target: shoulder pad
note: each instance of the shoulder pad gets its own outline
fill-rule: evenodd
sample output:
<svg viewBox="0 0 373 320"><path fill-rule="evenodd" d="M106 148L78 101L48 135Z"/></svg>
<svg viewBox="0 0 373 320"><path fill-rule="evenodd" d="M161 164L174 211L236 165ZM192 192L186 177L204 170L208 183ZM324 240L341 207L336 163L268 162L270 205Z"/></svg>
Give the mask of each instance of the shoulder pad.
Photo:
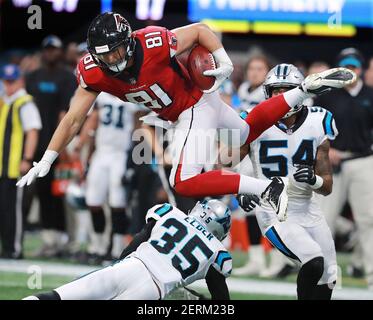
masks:
<svg viewBox="0 0 373 320"><path fill-rule="evenodd" d="M88 53L79 61L77 69L77 78L78 84L84 88L90 88L95 89L98 87L97 86L104 77L104 73L103 72L97 65L94 61L91 55Z"/></svg>
<svg viewBox="0 0 373 320"><path fill-rule="evenodd" d="M135 31L134 34L136 36L144 36L146 34L154 32L159 32L164 33L168 30L164 27L158 26L149 26Z"/></svg>
<svg viewBox="0 0 373 320"><path fill-rule="evenodd" d="M231 273L232 269L232 258L230 254L225 250L220 250L216 256L216 257L213 264L214 268L226 277L229 277Z"/></svg>
<svg viewBox="0 0 373 320"><path fill-rule="evenodd" d="M309 107L310 114L314 117L318 117L317 121L320 121L322 124L323 132L326 137L331 140L334 140L338 134L338 132L334 118L333 114L329 111L319 106L312 106L314 107Z"/></svg>
<svg viewBox="0 0 373 320"><path fill-rule="evenodd" d="M145 219L146 223L152 218L158 221L160 219L164 216L170 212L175 208L168 203L163 203L165 204L157 205L156 205L149 209L146 215Z"/></svg>
<svg viewBox="0 0 373 320"><path fill-rule="evenodd" d="M149 52L152 56L156 56L158 59L171 58L176 54L177 46L177 39L175 35L169 30L163 27L155 26L151 26L138 30L134 33L134 37L138 39L142 44L143 48L150 49Z"/></svg>

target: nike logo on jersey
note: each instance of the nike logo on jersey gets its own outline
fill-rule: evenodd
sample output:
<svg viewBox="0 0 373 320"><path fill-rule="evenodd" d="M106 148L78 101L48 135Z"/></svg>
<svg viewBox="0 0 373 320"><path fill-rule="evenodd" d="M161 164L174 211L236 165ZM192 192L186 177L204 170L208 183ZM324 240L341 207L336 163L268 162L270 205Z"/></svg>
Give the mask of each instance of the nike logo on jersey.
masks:
<svg viewBox="0 0 373 320"><path fill-rule="evenodd" d="M128 90L132 91L136 91L145 87L147 86L145 85L143 85L139 87L131 88Z"/></svg>

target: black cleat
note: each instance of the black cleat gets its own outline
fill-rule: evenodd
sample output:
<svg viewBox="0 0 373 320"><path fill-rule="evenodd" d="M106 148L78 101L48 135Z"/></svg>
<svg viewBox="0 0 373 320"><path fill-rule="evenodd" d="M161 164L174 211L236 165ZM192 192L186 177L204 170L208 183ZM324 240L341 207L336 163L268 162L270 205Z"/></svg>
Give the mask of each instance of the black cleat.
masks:
<svg viewBox="0 0 373 320"><path fill-rule="evenodd" d="M261 199L266 202L273 208L277 215L278 220L282 222L286 220L287 216L287 206L288 202L287 187L289 182L288 178L284 177L273 177L271 183L267 187L263 193L262 192Z"/></svg>

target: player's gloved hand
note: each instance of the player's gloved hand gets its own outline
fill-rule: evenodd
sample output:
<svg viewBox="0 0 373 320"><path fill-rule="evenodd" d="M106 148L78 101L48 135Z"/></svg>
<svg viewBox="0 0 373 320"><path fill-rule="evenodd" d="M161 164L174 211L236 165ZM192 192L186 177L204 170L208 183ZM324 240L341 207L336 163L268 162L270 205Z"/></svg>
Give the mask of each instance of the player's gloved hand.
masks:
<svg viewBox="0 0 373 320"><path fill-rule="evenodd" d="M306 183L312 186L313 185L316 183L316 176L313 167L308 165L299 165L297 170L296 171L293 175L294 179L298 182L301 182Z"/></svg>
<svg viewBox="0 0 373 320"><path fill-rule="evenodd" d="M205 93L210 93L216 91L224 81L224 80L228 78L233 71L233 64L229 57L224 49L225 48L220 48L211 53L213 54L217 67L217 68L213 70L207 70L203 72L203 75L208 76L214 76L216 79L214 84L210 89L202 91Z"/></svg>
<svg viewBox="0 0 373 320"><path fill-rule="evenodd" d="M240 206L244 211L249 212L253 210L260 202L259 198L255 195L249 194L238 194L237 197L236 197Z"/></svg>
<svg viewBox="0 0 373 320"><path fill-rule="evenodd" d="M301 89L312 96L320 95L324 93L328 92L334 89L342 88L356 81L356 74L352 71L346 68L340 67L327 70L320 73L310 74L312 75L307 76L300 86Z"/></svg>
<svg viewBox="0 0 373 320"><path fill-rule="evenodd" d="M22 187L26 185L30 185L37 177L43 177L47 175L54 160L58 157L58 153L52 150L47 150L40 161L39 162L35 162L33 163L33 167L29 170L27 174L22 177L16 184L18 187Z"/></svg>

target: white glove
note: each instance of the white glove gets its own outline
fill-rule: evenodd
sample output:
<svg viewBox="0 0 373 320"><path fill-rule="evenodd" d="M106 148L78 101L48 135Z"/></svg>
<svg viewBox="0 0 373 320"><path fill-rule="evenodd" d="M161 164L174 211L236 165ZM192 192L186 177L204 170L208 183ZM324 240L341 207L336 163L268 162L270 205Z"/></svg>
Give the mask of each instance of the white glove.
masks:
<svg viewBox="0 0 373 320"><path fill-rule="evenodd" d="M52 164L58 156L58 153L52 150L47 150L40 161L39 162L35 162L33 163L33 167L29 170L27 174L22 177L17 183L16 186L20 187L24 187L26 184L29 185L38 177L43 177L47 175L49 171Z"/></svg>
<svg viewBox="0 0 373 320"><path fill-rule="evenodd" d="M203 72L203 75L208 76L214 76L216 79L214 84L210 89L202 91L205 93L210 93L216 91L224 81L226 79L230 76L233 71L233 66L232 62L223 47L218 49L211 53L213 55L217 65L217 68L213 70L207 70Z"/></svg>

